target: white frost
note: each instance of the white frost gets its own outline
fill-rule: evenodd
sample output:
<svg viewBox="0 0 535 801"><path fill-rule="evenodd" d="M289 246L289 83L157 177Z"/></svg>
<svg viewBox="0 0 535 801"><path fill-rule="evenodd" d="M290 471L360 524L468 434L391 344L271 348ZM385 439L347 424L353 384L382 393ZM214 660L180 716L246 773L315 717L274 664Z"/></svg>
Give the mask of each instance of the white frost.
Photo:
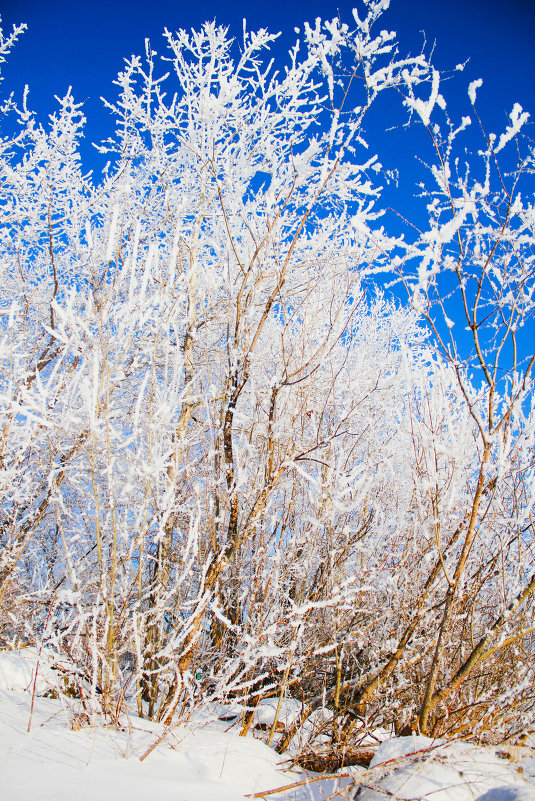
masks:
<svg viewBox="0 0 535 801"><path fill-rule="evenodd" d="M515 103L512 111L510 117L512 123L501 136L498 145L495 150L496 153L500 151L512 138L518 134L521 128L530 116L528 112L523 112L521 104Z"/></svg>
<svg viewBox="0 0 535 801"><path fill-rule="evenodd" d="M476 94L477 90L483 83L482 79L478 79L473 81L469 85L468 90L468 94L472 105L475 105L476 99Z"/></svg>

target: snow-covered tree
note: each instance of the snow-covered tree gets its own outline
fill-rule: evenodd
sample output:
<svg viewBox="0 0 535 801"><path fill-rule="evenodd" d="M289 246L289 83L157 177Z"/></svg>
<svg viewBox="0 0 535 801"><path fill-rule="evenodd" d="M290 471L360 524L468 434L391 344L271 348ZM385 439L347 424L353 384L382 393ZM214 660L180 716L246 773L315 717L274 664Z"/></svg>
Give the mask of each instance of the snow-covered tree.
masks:
<svg viewBox="0 0 535 801"><path fill-rule="evenodd" d="M337 741L361 735L369 725L414 725L440 732L493 723L515 698L526 705L533 666L518 651L530 648L533 585L531 357L519 337L532 312L533 211L518 189L532 173L532 155L513 166L512 179L497 166L502 150L516 141L524 115L516 106L504 136L489 140L481 178L454 160L454 145L467 125L431 128L431 115L444 109L439 75L423 55L403 59L391 33L373 27L386 3L368 1L364 18L306 25L282 70L268 56L275 35L245 30L238 43L213 23L196 32L165 32L167 52L162 61L147 41L145 58L131 57L117 79L117 97L107 103L116 127L98 149L110 158L102 177L84 173L78 148L85 117L70 92L45 126L25 105L4 104L16 133L1 140L1 457L0 588L3 645L39 639L67 658L77 693L111 713L130 694L142 713L167 721L194 702L231 696L244 701L244 731L261 694L290 694L303 701L303 717ZM363 122L381 92L390 93L429 126L438 159L429 207L429 229L410 240L391 236L381 212L381 165L364 142ZM405 309L373 284L377 273L400 274L412 299ZM484 387L464 359L459 314L466 314ZM295 731L289 729L277 744L282 751ZM457 281L461 302L454 310L453 282ZM446 326L433 314L437 302Z"/></svg>

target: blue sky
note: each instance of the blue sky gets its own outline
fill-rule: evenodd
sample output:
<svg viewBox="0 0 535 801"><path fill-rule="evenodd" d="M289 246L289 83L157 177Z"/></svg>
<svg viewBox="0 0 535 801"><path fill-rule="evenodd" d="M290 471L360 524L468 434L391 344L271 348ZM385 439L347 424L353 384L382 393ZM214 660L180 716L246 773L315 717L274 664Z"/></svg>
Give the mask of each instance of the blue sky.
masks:
<svg viewBox="0 0 535 801"><path fill-rule="evenodd" d="M90 142L103 140L112 133L113 123L99 98L116 96L112 82L128 56L143 53L145 37L150 38L152 47L160 52L164 50L163 29L199 27L204 21L215 19L240 35L244 16L250 29L261 27L283 32L278 42L279 54L284 54L295 39L294 27L318 16L330 19L338 14L351 24L351 11L358 0L274 0L270 3L229 0L224 4L214 0L54 0L0 0L0 10L4 29L23 21L29 26L5 66L2 90L14 90L19 97L25 84L30 86L29 104L42 120L57 107L53 95L63 95L71 85L75 99L83 102L87 120L85 141L81 144L85 169L93 169L96 176L106 159L97 155ZM429 47L435 41L434 63L441 70L453 69L458 63L471 59L463 74L456 73L456 89L446 95L450 111L452 94L463 100L456 112L460 115L470 112L465 88L473 78L484 78L484 84L478 93L478 108L488 130L497 131L504 128L513 103L518 102L535 116L535 0L392 0L380 23L380 27L398 31L401 53L419 52L425 37ZM377 146L381 162L388 168L404 166L407 182L404 197L412 195L416 177L413 173L414 156L428 141L382 133L391 123L391 106L385 103L376 109L365 134Z"/></svg>
<svg viewBox="0 0 535 801"><path fill-rule="evenodd" d="M25 83L30 86L30 105L40 112L48 113L54 108L53 94L63 94L71 84L75 98L85 101L89 138L100 138L108 116L101 110L100 95L113 96L111 83L122 65L124 56L142 52L145 37L149 37L155 50L160 48L162 28L197 27L204 21L214 19L230 26L239 36L243 17L247 18L250 29L262 26L285 32L280 45L285 49L294 38L293 27L316 17L331 18L339 13L344 20L350 21L354 0L274 0L270 3L230 0L224 4L215 0L107 0L0 0L0 11L5 29L15 22L26 22L29 28L6 66L4 87L20 91ZM424 30L429 43L436 40L435 61L438 68L447 69L470 57L470 62L464 74L466 81L482 77L485 83L477 96L484 117L490 126L499 126L516 100L535 113L535 0L393 0L381 26L398 31L402 49L415 51L420 48Z"/></svg>
<svg viewBox="0 0 535 801"><path fill-rule="evenodd" d="M83 102L88 121L82 153L85 169L97 170L104 162L90 145L111 135L113 124L99 97L114 98L113 80L128 55L143 53L145 36L150 38L153 48L163 52L163 27L171 29L198 27L206 20L215 19L240 35L244 16L250 29L264 27L283 32L277 48L284 53L295 39L294 27L318 16L329 19L339 14L349 24L355 0L276 0L272 3L231 0L225 4L211 0L116 0L108 3L103 0L0 0L0 8L4 30L21 21L29 26L4 69L3 92L13 90L19 96L27 83L30 88L29 104L42 118L55 109L54 95L63 95L71 85L75 99ZM535 117L535 0L391 0L391 7L384 15L379 27L398 31L401 53L419 52L425 36L429 47L435 42L434 65L442 70L453 70L458 63L470 60L464 72L455 74L456 87L443 86L451 110L451 94L458 99L457 115L470 112L466 91L469 81L483 77L484 83L478 94L478 109L488 131L501 132L514 103L518 102ZM416 221L419 214L413 197L416 178L415 157L424 154L429 141L422 130L403 136L382 133L391 123L390 107L384 104L367 130L367 138L385 166L405 168L405 176L391 204Z"/></svg>
<svg viewBox="0 0 535 801"><path fill-rule="evenodd" d="M0 93L13 90L19 98L26 83L30 86L29 104L43 121L57 106L53 95L64 95L70 85L76 101L83 102L87 118L86 137L81 147L85 170L94 169L95 178L107 159L98 155L90 143L107 138L114 130L109 112L103 108L101 97L115 98L113 81L128 56L143 53L145 37L150 38L153 49L164 52L163 29L199 28L205 20L216 20L240 36L244 16L250 29L264 27L284 33L277 42L278 55L283 57L296 38L294 27L318 16L329 19L339 14L343 20L352 23L351 8L363 0L274 0L270 3L229 0L224 4L216 0L23 0L0 0L0 10L4 29L10 29L13 23L27 22L28 27L3 69L4 78ZM393 0L378 25L398 32L401 54L420 52L425 36L428 52L435 42L433 61L438 70L453 70L458 63L469 61L463 73L454 73L451 82L440 86L456 119L471 112L466 90L470 81L481 77L484 82L478 93L478 109L487 131L503 131L514 103L518 102L535 117L535 0ZM415 182L423 177L415 156L425 159L430 140L422 128L384 133L393 123L390 98L381 98L365 124L365 136L387 169L400 168L401 184L396 196L385 200L414 219ZM476 150L482 145L478 137L473 146ZM478 133L477 126L471 126L470 135Z"/></svg>
<svg viewBox="0 0 535 801"><path fill-rule="evenodd" d="M3 69L5 79L0 91L13 91L20 97L26 83L30 86L29 104L42 120L57 107L53 95L64 95L71 85L75 100L83 103L87 119L86 136L81 147L85 170L93 169L95 178L107 159L98 155L90 143L105 139L113 132L113 123L100 98L115 98L114 79L130 54L143 54L145 37L150 38L153 49L164 52L163 29L200 27L204 21L216 19L240 36L244 16L250 29L264 27L284 33L276 43L281 57L295 41L294 27L319 16L327 20L339 14L343 20L352 23L351 9L363 0L274 0L267 2L197 0L0 0L0 10L4 29L23 21L29 26ZM425 37L428 50L435 43L434 65L441 70L451 70L459 63L471 59L463 73L455 73L454 82L441 88L456 118L471 112L466 92L469 81L483 77L484 83L478 94L478 109L488 132L504 130L513 104L517 101L535 117L535 0L391 0L390 7L380 20L380 27L397 31L402 54L419 52ZM384 133L392 124L392 106L387 97L380 100L371 117L367 118L365 134L386 169L401 168L401 200L404 209L413 205L414 184L423 176L416 168L415 154L425 159L429 141L423 131ZM393 197L391 204L399 208L399 200ZM452 107L452 97L459 100Z"/></svg>

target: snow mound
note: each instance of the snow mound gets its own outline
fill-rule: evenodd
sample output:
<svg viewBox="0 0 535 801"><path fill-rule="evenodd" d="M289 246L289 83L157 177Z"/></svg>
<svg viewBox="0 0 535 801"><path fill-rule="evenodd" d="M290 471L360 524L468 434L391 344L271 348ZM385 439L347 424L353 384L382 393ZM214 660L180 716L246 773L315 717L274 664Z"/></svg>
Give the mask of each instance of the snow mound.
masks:
<svg viewBox="0 0 535 801"><path fill-rule="evenodd" d="M272 725L276 716L278 723L285 725L291 725L304 709L302 703L293 699L283 699L277 716L277 710L279 703L278 696L269 698L261 699L254 711L254 725L268 727ZM234 717L237 722L243 719L244 714L248 708L240 702L221 704L212 703L205 706L202 711L196 713L196 718L199 722L203 720L217 720L231 722Z"/></svg>
<svg viewBox="0 0 535 801"><path fill-rule="evenodd" d="M502 786L490 790L476 800L479 801L535 801L535 789L525 787L519 788L521 787Z"/></svg>
<svg viewBox="0 0 535 801"><path fill-rule="evenodd" d="M523 758L523 769L531 778L535 779L535 757L531 756Z"/></svg>
<svg viewBox="0 0 535 801"><path fill-rule="evenodd" d="M163 801L241 801L254 792L277 801L345 801L352 797L362 801L514 801L535 801L535 792L515 770L515 762L499 758L493 750L462 743L451 744L418 736L391 739L380 744L368 771L356 768L337 776L303 779L303 773L290 773L281 769L287 762L257 738L238 736L238 728L231 732L217 717L227 717L230 708L212 706L206 719L192 719L166 731L162 725L136 716L132 707L124 716L120 727L109 727L105 718L94 717L94 725L90 725L81 700L31 696L36 669L39 683L45 684L47 675L53 683L58 661L53 654L29 648L0 653L0 752L1 798L10 801L112 801L147 801L150 797ZM270 726L275 718L276 700L267 698L258 708L257 719ZM281 717L291 719L298 711L297 703L285 701ZM529 754L522 769L527 777L531 774L524 766L534 760L529 749L518 751L516 766L520 769L523 753Z"/></svg>
<svg viewBox="0 0 535 801"><path fill-rule="evenodd" d="M37 671L36 693L40 694L56 684L53 673L48 664L46 655L40 655L34 648L24 648L16 650L0 652L0 691L12 690L16 691L25 690L33 691L35 676Z"/></svg>
<svg viewBox="0 0 535 801"><path fill-rule="evenodd" d="M382 743L377 750L369 766L373 767L395 759L397 759L420 752L428 752L432 749L444 744L444 740L435 740L419 735L414 735L407 737L398 737L392 738Z"/></svg>
<svg viewBox="0 0 535 801"><path fill-rule="evenodd" d="M261 699L255 714L255 723L266 726L271 726L275 720L276 713L278 705L278 698ZM280 706L278 718L279 723L286 725L291 725L301 712L303 708L301 702L291 699L284 699Z"/></svg>
<svg viewBox="0 0 535 801"><path fill-rule="evenodd" d="M414 735L410 737L394 738L380 745L369 767L377 769L369 774L371 779L359 797L359 801L382 801L393 794L400 799L425 799L431 801L473 801L490 790L507 787L513 792L523 790L532 793L510 764L499 758L492 750L465 743L447 743L421 736ZM495 796L490 801L501 801L501 796Z"/></svg>
<svg viewBox="0 0 535 801"><path fill-rule="evenodd" d="M207 728L193 729L186 725L176 727L143 761L139 760L157 741L164 730L162 726L131 714L123 730L101 725L87 726L73 731L71 710L63 706L62 699L36 697L29 734L31 698L21 690L0 692L0 772L1 798L10 801L114 801L121 799L140 801L156 798L160 801L243 801L245 795L291 783L296 778L278 769L281 758L261 741Z"/></svg>

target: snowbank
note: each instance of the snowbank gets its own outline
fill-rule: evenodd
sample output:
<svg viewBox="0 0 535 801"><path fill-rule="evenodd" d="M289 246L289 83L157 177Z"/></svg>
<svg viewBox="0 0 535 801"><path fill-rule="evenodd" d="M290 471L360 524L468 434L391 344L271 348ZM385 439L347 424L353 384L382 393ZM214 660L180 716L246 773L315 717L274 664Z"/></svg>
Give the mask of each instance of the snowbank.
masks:
<svg viewBox="0 0 535 801"><path fill-rule="evenodd" d="M264 791L263 798L278 801L348 801L349 797L364 801L383 801L387 798L441 801L535 801L535 791L515 769L515 763L499 758L494 751L462 743L446 744L421 737L395 738L381 743L368 771L355 768L352 777L311 778L311 783L303 784L304 774L284 771L282 758L254 736L241 737L223 724L194 722L167 731L167 736L144 760L140 760L166 731L161 725L126 714L122 730L103 725L74 727L76 702L37 696L28 733L34 676L38 660L36 651L0 652L0 775L1 797L7 801L103 801L146 801L151 797L163 801L243 801L247 795ZM273 722L276 705L271 701L260 704L257 719L267 726ZM298 710L288 703L284 716L292 717ZM54 673L43 661L38 674ZM359 776L365 777L365 787L357 791ZM286 790L272 795L268 791L287 786Z"/></svg>
<svg viewBox="0 0 535 801"><path fill-rule="evenodd" d="M24 648L11 651L0 651L0 691L13 690L27 690L32 691L36 672L37 676L36 691L39 695L57 684L52 671L48 665L46 653L39 654L35 648Z"/></svg>
<svg viewBox="0 0 535 801"><path fill-rule="evenodd" d="M293 779L276 768L280 757L260 741L208 729L193 730L183 727L174 729L165 741L143 761L139 759L158 738L162 731L161 726L132 717L123 731L104 727L87 727L75 732L71 728L72 715L57 699L36 698L30 734L26 731L29 719L31 698L29 693L2 691L0 695L0 763L2 798L14 801L114 801L121 798L138 801L156 798L161 801L242 801L245 794L289 783Z"/></svg>
<svg viewBox="0 0 535 801"><path fill-rule="evenodd" d="M504 786L490 790L476 800L478 801L535 801L535 789L523 787L523 788Z"/></svg>
<svg viewBox="0 0 535 801"><path fill-rule="evenodd" d="M532 792L512 764L500 758L493 749L479 747L466 743L448 743L414 735L410 737L394 738L381 744L369 767L376 768L377 779L373 781L374 771L370 772L374 786L362 791L358 801L383 801L393 792L398 799L429 799L433 801L473 801L489 791L506 786L512 791ZM498 795L489 799L484 796L487 801L498 801L502 797ZM385 768L384 773L379 769L382 764Z"/></svg>

